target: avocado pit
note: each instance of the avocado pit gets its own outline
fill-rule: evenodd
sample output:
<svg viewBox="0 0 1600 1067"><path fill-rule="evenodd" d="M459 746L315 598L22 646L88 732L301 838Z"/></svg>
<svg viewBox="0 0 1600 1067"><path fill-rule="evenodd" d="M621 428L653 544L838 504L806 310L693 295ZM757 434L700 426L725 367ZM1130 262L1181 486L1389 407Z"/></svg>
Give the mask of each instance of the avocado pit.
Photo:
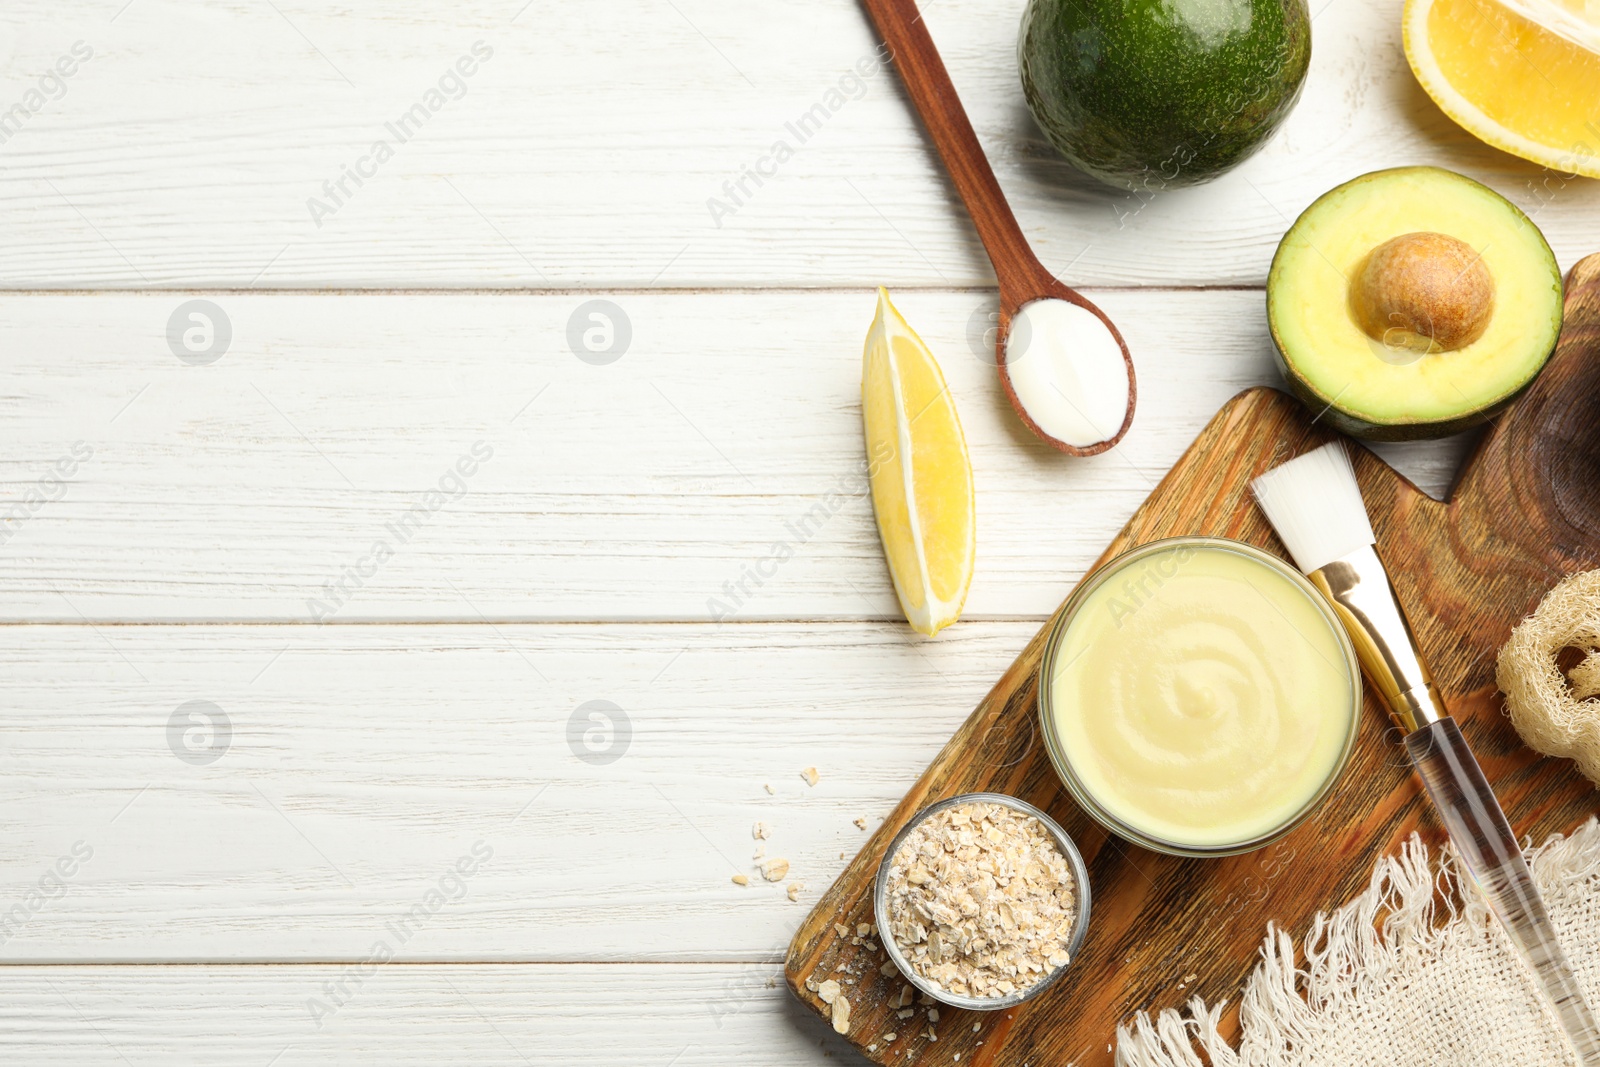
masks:
<svg viewBox="0 0 1600 1067"><path fill-rule="evenodd" d="M1426 353L1459 350L1484 335L1494 311L1495 282L1480 254L1464 241L1438 232L1413 232L1397 236L1373 248L1350 284L1350 304L1357 323L1369 337L1389 347Z"/></svg>

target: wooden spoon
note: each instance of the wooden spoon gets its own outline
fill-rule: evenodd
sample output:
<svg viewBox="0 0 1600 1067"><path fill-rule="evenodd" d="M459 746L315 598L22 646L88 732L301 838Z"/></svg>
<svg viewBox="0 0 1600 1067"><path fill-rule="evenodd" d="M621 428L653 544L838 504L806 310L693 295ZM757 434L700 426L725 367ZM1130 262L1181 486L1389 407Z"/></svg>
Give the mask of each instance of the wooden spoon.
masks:
<svg viewBox="0 0 1600 1067"><path fill-rule="evenodd" d="M997 364L1004 390L1021 420L1042 440L1060 452L1087 457L1110 449L1125 435L1132 421L1136 397L1133 363L1123 337L1107 315L1092 302L1054 277L1037 259L1019 227L990 166L914 0L863 0L864 6L890 50L903 81L975 225L998 278L1000 295L1000 328L997 339ZM1127 410L1120 426L1111 438L1085 446L1074 446L1049 435L1032 419L1015 392L1006 364L1006 342L1013 316L1027 303L1042 299L1059 299L1081 307L1101 319L1120 347L1128 374Z"/></svg>

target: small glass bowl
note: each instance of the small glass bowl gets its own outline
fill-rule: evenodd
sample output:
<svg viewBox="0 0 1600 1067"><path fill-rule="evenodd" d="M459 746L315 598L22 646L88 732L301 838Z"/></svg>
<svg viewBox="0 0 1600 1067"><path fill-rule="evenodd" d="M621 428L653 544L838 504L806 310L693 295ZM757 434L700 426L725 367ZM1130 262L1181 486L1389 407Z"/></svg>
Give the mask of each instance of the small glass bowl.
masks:
<svg viewBox="0 0 1600 1067"><path fill-rule="evenodd" d="M896 834L879 866L874 889L874 911L881 944L900 972L913 987L942 1004L956 1008L983 1011L1011 1008L1042 993L1059 979L1075 959L1086 935L1091 913L1091 894L1087 869L1076 845L1061 827L1040 809L1017 798L998 793L978 792L954 796L923 809ZM1037 819L1050 835L1071 869L1075 881L1076 915L1067 950L1069 959L1031 986L1002 997L974 997L955 994L916 974L896 942L889 923L888 876L892 862L910 831L932 815L950 808L973 803L986 803L1004 806Z"/></svg>
<svg viewBox="0 0 1600 1067"><path fill-rule="evenodd" d="M1157 540L1135 547L1111 559L1083 581L1070 596L1048 635L1037 676L1037 711L1045 748L1061 782L1081 808L1114 835L1148 849L1167 854L1195 858L1232 856L1256 850L1286 835L1311 815L1328 795L1348 764L1358 734L1364 694L1356 652L1344 627L1325 596L1305 576L1278 557L1249 544L1226 538L1199 536L1181 536ZM1342 748L1319 789L1304 805L1277 827L1251 839L1214 845L1197 845L1163 839L1131 825L1103 807L1075 771L1056 730L1051 683L1061 644L1080 607L1098 587L1144 557L1185 545L1229 551L1250 559L1287 578L1318 610L1331 629L1340 648L1351 695L1350 715Z"/></svg>

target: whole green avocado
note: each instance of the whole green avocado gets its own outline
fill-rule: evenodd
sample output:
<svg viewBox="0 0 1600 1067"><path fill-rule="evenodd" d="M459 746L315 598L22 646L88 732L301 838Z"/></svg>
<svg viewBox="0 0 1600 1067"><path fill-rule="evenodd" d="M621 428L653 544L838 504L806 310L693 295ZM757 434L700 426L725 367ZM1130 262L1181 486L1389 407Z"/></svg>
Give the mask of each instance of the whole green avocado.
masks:
<svg viewBox="0 0 1600 1067"><path fill-rule="evenodd" d="M1297 101L1310 61L1311 27L1306 0L1029 0L1023 16L1019 45L1019 63L1024 94L1035 119L1053 145L1076 167L1110 184L1134 190L1167 188L1209 181L1253 154L1276 129Z"/></svg>

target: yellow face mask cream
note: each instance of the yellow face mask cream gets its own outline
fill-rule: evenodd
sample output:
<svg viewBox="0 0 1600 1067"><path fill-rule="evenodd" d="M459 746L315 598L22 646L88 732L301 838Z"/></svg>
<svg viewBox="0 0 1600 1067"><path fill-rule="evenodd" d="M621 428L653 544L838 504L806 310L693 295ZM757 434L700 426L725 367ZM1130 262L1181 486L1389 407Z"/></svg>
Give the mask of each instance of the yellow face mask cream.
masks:
<svg viewBox="0 0 1600 1067"><path fill-rule="evenodd" d="M1196 537L1155 542L1129 551L1090 576L1072 596L1048 638L1040 672L1038 702L1047 749L1060 778L1081 806L1115 834L1158 851L1195 856L1226 855L1255 849L1284 834L1314 809L1341 771L1354 741L1361 704L1359 670L1350 641L1325 600L1303 576L1275 557L1237 541Z"/></svg>

